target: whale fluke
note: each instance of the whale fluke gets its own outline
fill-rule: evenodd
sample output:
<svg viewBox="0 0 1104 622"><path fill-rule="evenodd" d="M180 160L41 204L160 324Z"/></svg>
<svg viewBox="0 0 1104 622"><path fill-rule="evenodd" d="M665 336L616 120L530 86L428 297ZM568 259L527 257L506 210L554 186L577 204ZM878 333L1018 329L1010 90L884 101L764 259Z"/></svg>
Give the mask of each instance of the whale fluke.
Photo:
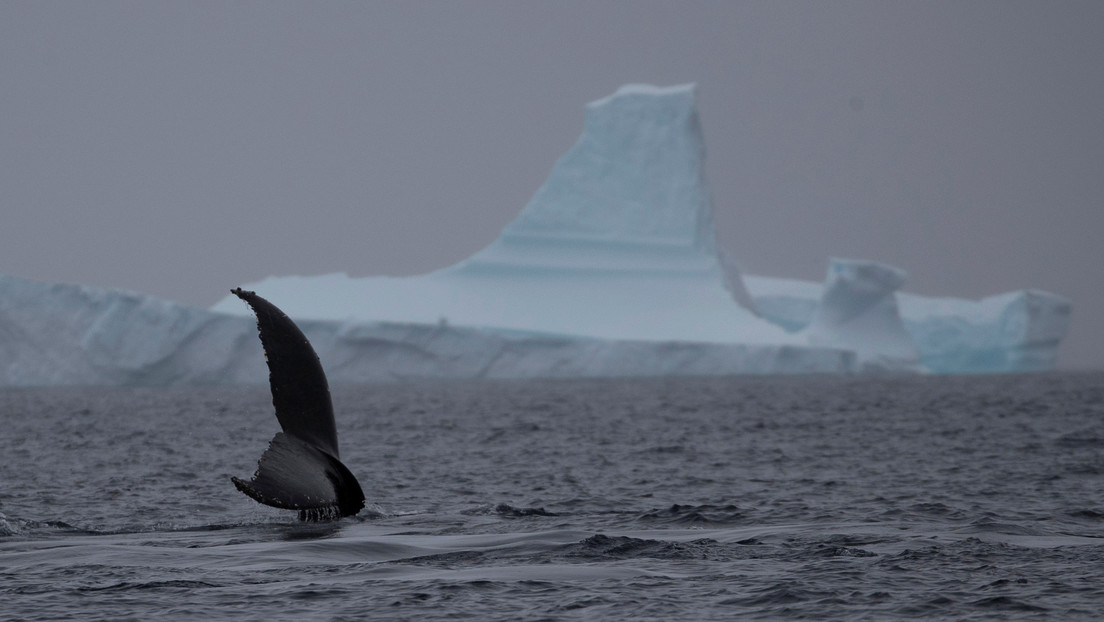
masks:
<svg viewBox="0 0 1104 622"><path fill-rule="evenodd" d="M357 514L364 506L364 495L356 478L340 460L332 405L326 377L318 357L307 339L291 319L278 308L254 292L237 288L230 291L250 305L257 317L259 334L270 374L269 378L275 414L284 432L277 433L260 459L257 471L249 482L232 476L232 481L239 490L262 504L280 508L298 510L300 521L329 520Z"/></svg>

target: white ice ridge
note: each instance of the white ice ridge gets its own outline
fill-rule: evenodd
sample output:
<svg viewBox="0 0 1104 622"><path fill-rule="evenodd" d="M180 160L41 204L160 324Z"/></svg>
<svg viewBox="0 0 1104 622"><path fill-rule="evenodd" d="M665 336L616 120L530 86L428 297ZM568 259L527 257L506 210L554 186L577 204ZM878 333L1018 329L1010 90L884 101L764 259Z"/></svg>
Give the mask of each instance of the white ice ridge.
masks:
<svg viewBox="0 0 1104 622"><path fill-rule="evenodd" d="M561 157L540 189L493 243L456 265L429 274L404 278L350 278L342 274L305 277L273 277L244 285L279 305L293 318L431 323L546 333L613 340L698 342L772 346L809 346L801 339L763 320L736 301L743 284L718 253L713 227L710 196L704 173L704 150L693 85L660 88L633 84L587 106L583 133L573 147ZM228 296L212 309L235 314L249 313L233 296Z"/></svg>
<svg viewBox="0 0 1104 622"><path fill-rule="evenodd" d="M1072 306L1069 300L1056 294L1031 289L1009 292L976 300L927 297L900 292L895 295L902 322L917 350L922 368L935 373L995 373L1045 371L1055 366L1059 344L1066 334ZM824 284L802 280L744 275L744 282L761 316L792 332L802 331L815 320L825 288Z"/></svg>
<svg viewBox="0 0 1104 622"><path fill-rule="evenodd" d="M126 385L146 386L265 383L268 376L254 318L191 308L133 292L39 282L0 275L0 386ZM854 356L846 351L788 346L751 346L734 344L616 341L453 327L445 324L367 323L301 320L297 322L317 351L331 383L380 382L424 378L500 378L814 373L846 373L854 369Z"/></svg>

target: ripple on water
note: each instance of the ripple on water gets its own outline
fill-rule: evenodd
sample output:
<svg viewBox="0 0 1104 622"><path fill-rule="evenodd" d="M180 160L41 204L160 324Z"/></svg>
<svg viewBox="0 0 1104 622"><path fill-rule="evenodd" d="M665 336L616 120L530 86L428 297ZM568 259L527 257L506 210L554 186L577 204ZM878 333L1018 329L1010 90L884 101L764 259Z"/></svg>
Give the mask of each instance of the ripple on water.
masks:
<svg viewBox="0 0 1104 622"><path fill-rule="evenodd" d="M0 466L0 596L5 616L34 620L80 617L262 620L300 616L339 619L696 619L1096 618L1104 593L1097 571L1104 566L1103 374L1052 374L1036 376L957 378L736 378L434 383L333 387L343 458L361 481L374 512L334 523L310 526L240 495L228 481L256 469L256 453L277 429L267 388L0 390L0 447L16 448Z"/></svg>

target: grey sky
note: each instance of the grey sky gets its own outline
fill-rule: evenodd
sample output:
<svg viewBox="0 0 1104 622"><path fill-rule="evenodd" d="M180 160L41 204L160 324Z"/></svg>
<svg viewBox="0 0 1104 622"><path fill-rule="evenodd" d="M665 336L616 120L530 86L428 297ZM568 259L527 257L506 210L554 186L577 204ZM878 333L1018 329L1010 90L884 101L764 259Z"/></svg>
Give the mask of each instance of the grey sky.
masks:
<svg viewBox="0 0 1104 622"><path fill-rule="evenodd" d="M1072 298L1074 322L1061 355L1062 367L1104 367L1104 2L587 2L412 2L352 3L192 2L0 2L0 272L28 278L126 288L206 308L237 284L275 274L415 274L448 265L487 245L524 205L582 129L583 105L633 81L665 85L697 81L720 243L751 273L821 280L828 256L881 260L908 271L910 292L975 297L1031 286Z"/></svg>

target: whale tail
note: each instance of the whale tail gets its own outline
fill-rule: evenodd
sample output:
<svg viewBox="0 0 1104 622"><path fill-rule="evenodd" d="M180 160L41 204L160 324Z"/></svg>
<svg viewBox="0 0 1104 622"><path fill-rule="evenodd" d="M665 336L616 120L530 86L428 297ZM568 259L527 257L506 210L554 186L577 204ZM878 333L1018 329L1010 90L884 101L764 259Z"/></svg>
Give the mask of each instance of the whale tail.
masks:
<svg viewBox="0 0 1104 622"><path fill-rule="evenodd" d="M309 521L330 520L358 513L364 504L364 495L355 477L337 458L293 436L280 432L275 435L260 460L257 471L249 482L235 477L231 478L237 489L263 504L279 508L298 510L300 520Z"/></svg>
<svg viewBox="0 0 1104 622"><path fill-rule="evenodd" d="M310 521L329 520L357 514L364 506L365 497L357 479L339 459L336 429L327 381L319 360L308 340L288 316L256 293L238 288L230 291L250 305L257 316L259 333L270 373L270 387L277 418L283 430L276 434L261 457L256 472L250 481L231 477L236 488L260 503L278 508L299 510L299 520Z"/></svg>

